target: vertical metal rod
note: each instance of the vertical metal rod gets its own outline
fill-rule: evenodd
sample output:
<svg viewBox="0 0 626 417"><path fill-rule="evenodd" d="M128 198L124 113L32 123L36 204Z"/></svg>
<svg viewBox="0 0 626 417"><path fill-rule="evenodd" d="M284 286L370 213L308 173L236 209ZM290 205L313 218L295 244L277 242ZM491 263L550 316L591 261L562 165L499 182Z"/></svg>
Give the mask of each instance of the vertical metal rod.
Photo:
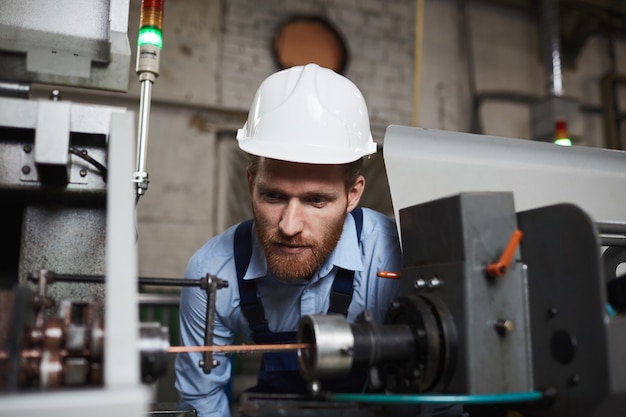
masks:
<svg viewBox="0 0 626 417"><path fill-rule="evenodd" d="M213 339L214 323L216 312L216 290L228 287L228 282L209 274L207 274L201 281L201 286L205 291L207 296L206 317L204 341L204 346L213 346ZM205 374L209 374L213 368L219 365L219 361L214 359L212 351L208 350L204 352L203 359L199 360L199 365Z"/></svg>
<svg viewBox="0 0 626 417"><path fill-rule="evenodd" d="M206 289L207 299L206 315L207 319L205 329L204 346L213 346L213 334L215 315L216 301L215 303L216 289L216 284L213 276L208 276L208 288ZM202 366L204 374L209 374L214 366L215 365L213 355L211 351L205 351L203 357Z"/></svg>
<svg viewBox="0 0 626 417"><path fill-rule="evenodd" d="M548 94L558 96L563 96L563 86L561 57L560 38L559 19L557 5L557 0L541 0L541 24L543 40L543 47L544 59L546 67L547 84L546 85Z"/></svg>
<svg viewBox="0 0 626 417"><path fill-rule="evenodd" d="M145 79L141 81L141 90L139 116L138 131L137 154L137 163L135 175L135 181L137 184L137 192L138 196L143 195L147 189L148 185L148 175L146 171L146 157L148 138L151 95L153 81L149 79Z"/></svg>

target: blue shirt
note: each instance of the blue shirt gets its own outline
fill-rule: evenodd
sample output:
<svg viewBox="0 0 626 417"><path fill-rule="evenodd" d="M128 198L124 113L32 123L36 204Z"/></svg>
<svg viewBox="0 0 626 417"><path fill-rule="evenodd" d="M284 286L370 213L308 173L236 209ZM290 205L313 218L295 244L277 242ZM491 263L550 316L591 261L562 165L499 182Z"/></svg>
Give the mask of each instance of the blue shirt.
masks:
<svg viewBox="0 0 626 417"><path fill-rule="evenodd" d="M324 314L328 310L331 287L338 267L355 271L353 297L347 314L348 322L353 323L357 315L366 310L372 311L375 320L382 323L387 309L397 294L399 286L398 280L378 278L376 274L380 271L400 272L401 254L396 225L393 219L373 210L363 209L363 229L358 243L355 222L351 215L346 216L342 235L335 249L310 280L290 282L279 279L270 272L261 246L253 229L252 255L244 280L257 280L257 291L263 305L270 330L274 332L296 331L301 317L312 314ZM228 281L229 287L217 290L216 303L216 314L213 343L217 345L231 344L236 333L248 340L251 332L239 306L239 294L233 254L233 242L236 225L207 242L190 259L185 274L186 278L199 279L208 273ZM182 353L176 357L176 385L182 401L194 407L200 416L230 416L230 406L223 389L230 379L230 361L222 354L213 355L221 364L206 375L198 365L203 353ZM180 317L181 344L188 346L200 346L204 344L206 305L206 293L198 287L184 287L181 294Z"/></svg>

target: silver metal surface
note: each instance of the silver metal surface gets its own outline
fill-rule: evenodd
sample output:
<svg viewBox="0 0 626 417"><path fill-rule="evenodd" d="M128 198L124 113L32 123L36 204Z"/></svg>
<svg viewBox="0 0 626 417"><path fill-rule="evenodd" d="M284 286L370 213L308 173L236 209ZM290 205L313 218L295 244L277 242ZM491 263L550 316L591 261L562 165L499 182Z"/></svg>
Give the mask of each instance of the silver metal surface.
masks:
<svg viewBox="0 0 626 417"><path fill-rule="evenodd" d="M0 188L19 190L34 190L40 187L41 179L36 167L35 154L40 155L41 164L56 164L59 170L69 169L69 182L64 191L68 193L97 194L104 195L106 184L101 173L87 162L73 155L69 157L68 150L70 132L88 137L79 148L87 150L90 156L104 164L106 160L106 141L109 133L112 114L127 112L125 108L82 104L69 102L39 101L0 97ZM67 162L63 163L63 158L70 162L68 169ZM67 124L69 106L69 131Z"/></svg>
<svg viewBox="0 0 626 417"><path fill-rule="evenodd" d="M109 32L110 0L99 0L88 2L75 2L71 0L57 0L53 2L42 2L34 0L4 0L0 6L0 48L33 54L56 51L56 55L65 58L64 54L71 56L75 54L97 61L106 62L110 59L108 46L109 38ZM59 43L59 39L64 39L63 43Z"/></svg>
<svg viewBox="0 0 626 417"><path fill-rule="evenodd" d="M100 149L103 163L107 163L108 173L106 184L101 177L92 184L91 192L84 193L80 187L90 187L86 184L71 184L62 190L39 183L22 181L19 174L10 169L5 173L0 171L0 192L15 199L14 204L23 205L23 215L15 220L23 220L18 275L24 283L28 274L43 267L63 273L102 274L106 276L106 284L53 283L48 289L48 295L56 300L63 299L105 301L106 338L97 328L92 335L94 353L99 354L104 343L104 364L105 386L71 391L13 393L0 396L2 417L33 416L82 416L86 414L139 416L147 413L152 397L150 389L140 383L136 240L134 189L129 177L134 165L134 134L136 127L133 112L105 107L83 106L66 103L70 108L70 126L84 126L83 132L101 133L107 138L92 146ZM14 126L36 131L37 111L49 111L47 105L40 108L31 102L9 99L0 99L0 107L14 103L26 112L8 121L5 112L0 112L2 132L8 135L0 144L0 160L6 161L9 168L23 160L20 155L28 144L36 146L28 136L11 137ZM49 378L60 378L52 358L46 361L45 375ZM78 363L72 365L69 383L77 378L83 367ZM60 102L48 103L55 113Z"/></svg>
<svg viewBox="0 0 626 417"><path fill-rule="evenodd" d="M69 180L69 174L70 168L69 164L70 126L71 104L68 102L63 102L45 101L41 100L38 104L37 123L35 134L34 161L38 171L40 180L49 182L53 179L55 183L65 185Z"/></svg>
<svg viewBox="0 0 626 417"><path fill-rule="evenodd" d="M626 222L626 158L626 152L577 146L565 147L542 142L390 125L386 132L383 151L395 214L402 208L467 191L496 191L513 192L516 210L520 211L556 203L569 202L580 206L597 221L612 222Z"/></svg>
<svg viewBox="0 0 626 417"><path fill-rule="evenodd" d="M148 81L142 81L141 86L140 115L139 113L140 121L138 125L138 138L137 161L137 171L142 172L146 171L146 153L149 130L150 103L152 82Z"/></svg>
<svg viewBox="0 0 626 417"><path fill-rule="evenodd" d="M303 343L312 343L315 347L311 349L298 350L298 358L300 370L306 379L327 378L336 378L347 375L352 366L352 353L354 346L354 337L350 326L344 316L336 314L305 316L300 320L298 332L298 340Z"/></svg>
<svg viewBox="0 0 626 417"><path fill-rule="evenodd" d="M147 191L149 181L146 169L146 162L149 128L150 106L151 97L152 81L145 80L141 82L141 90L140 107L137 142L137 159L136 170L134 174L134 181L137 185L136 192L139 197Z"/></svg>
<svg viewBox="0 0 626 417"><path fill-rule="evenodd" d="M69 131L74 132L93 134L109 134L111 125L111 114L127 112L126 108L100 105L71 102L70 117L70 122ZM14 98L0 98L0 126L28 129L36 129L39 110L39 101ZM54 102L49 105L60 104L64 103Z"/></svg>
<svg viewBox="0 0 626 417"><path fill-rule="evenodd" d="M458 336L458 358L455 371L447 389L457 393L483 394L501 392L523 392L532 390L532 353L530 349L528 303L524 270L520 262L520 251L516 251L508 271L504 276L493 279L486 277L485 266L489 263L498 261L517 226L512 193L466 193L403 209L400 213L403 259L401 294L412 294L416 278L436 277L447 284L432 291L432 296L440 299L449 309L454 319ZM496 329L499 320L508 320L514 323L514 330L502 335Z"/></svg>
<svg viewBox="0 0 626 417"><path fill-rule="evenodd" d="M0 96L16 97L23 98L28 98L30 91L30 86L27 84L18 83L0 82Z"/></svg>
<svg viewBox="0 0 626 417"><path fill-rule="evenodd" d="M131 53L127 35L129 0L100 0L88 2L77 2L70 0L62 0L51 2L43 2L35 0L6 0L0 3L0 55L3 61L0 78L7 81L22 82L36 82L123 91L128 89L130 58Z"/></svg>
<svg viewBox="0 0 626 417"><path fill-rule="evenodd" d="M107 304L105 311L106 334L105 341L105 383L107 388L137 386L140 381L140 370L138 349L139 333L138 327L139 319L137 304L137 263L135 211L133 186L128 177L134 164L133 149L134 114L130 113L113 115L109 145L109 173L107 199L107 217L105 261Z"/></svg>

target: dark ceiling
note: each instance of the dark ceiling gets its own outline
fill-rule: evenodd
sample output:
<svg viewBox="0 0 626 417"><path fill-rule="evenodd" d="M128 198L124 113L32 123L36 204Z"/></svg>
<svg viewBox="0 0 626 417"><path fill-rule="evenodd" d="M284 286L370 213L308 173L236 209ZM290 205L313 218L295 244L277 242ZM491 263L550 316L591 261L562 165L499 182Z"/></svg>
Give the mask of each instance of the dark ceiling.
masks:
<svg viewBox="0 0 626 417"><path fill-rule="evenodd" d="M563 65L570 68L574 67L579 53L588 38L593 35L602 35L615 38L626 38L626 0L555 0L558 7L558 23L561 36L561 48ZM483 0L483 2L496 3L501 5L514 7L528 12L536 16L539 23L540 15L540 2L549 0Z"/></svg>

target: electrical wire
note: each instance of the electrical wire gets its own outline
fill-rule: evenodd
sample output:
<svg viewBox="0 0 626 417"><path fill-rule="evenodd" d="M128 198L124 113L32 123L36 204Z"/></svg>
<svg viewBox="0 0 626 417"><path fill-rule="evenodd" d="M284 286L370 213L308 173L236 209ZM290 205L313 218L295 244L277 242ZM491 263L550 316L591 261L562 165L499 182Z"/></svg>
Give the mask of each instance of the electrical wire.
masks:
<svg viewBox="0 0 626 417"><path fill-rule="evenodd" d="M331 394L329 399L339 401L363 403L386 404L451 404L455 403L470 404L483 404L510 403L536 401L543 399L543 393L535 391L529 392L488 394L468 395L428 394L340 394Z"/></svg>
<svg viewBox="0 0 626 417"><path fill-rule="evenodd" d="M95 167L101 174L103 179L105 183L107 179L107 168L99 162L94 159L89 155L87 150L85 149L80 150L74 147L70 147L69 150L70 153L79 157L86 161Z"/></svg>

